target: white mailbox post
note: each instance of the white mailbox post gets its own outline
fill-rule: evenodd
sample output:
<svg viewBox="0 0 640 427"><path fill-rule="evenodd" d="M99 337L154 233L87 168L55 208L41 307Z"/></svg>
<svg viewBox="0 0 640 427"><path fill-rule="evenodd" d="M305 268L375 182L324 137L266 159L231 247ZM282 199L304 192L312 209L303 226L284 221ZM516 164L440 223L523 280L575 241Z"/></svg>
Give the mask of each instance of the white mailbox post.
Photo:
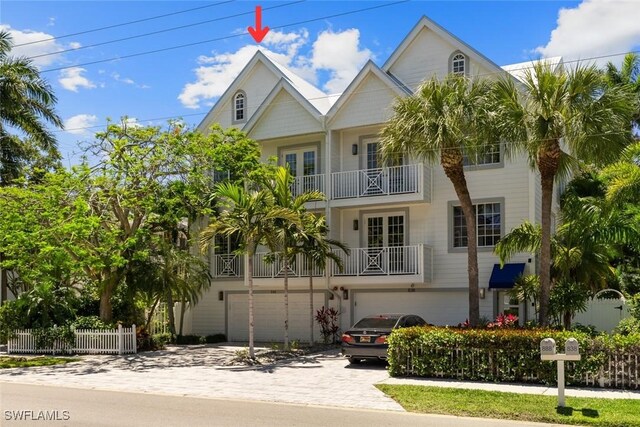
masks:
<svg viewBox="0 0 640 427"><path fill-rule="evenodd" d="M565 407L565 399L564 390L565 386L564 363L566 361L577 361L581 359L579 352L579 344L575 338L570 338L565 341L565 353L563 354L556 352L556 343L554 339L550 338L546 338L541 341L540 346L541 360L546 361L557 361L558 402L559 407Z"/></svg>

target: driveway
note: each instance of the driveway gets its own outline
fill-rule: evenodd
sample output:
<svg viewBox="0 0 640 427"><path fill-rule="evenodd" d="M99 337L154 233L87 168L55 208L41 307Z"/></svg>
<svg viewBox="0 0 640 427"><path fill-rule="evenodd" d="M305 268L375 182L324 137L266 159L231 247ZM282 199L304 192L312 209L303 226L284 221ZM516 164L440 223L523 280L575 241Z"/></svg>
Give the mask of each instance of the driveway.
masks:
<svg viewBox="0 0 640 427"><path fill-rule="evenodd" d="M137 392L215 398L226 398L387 410L404 411L401 406L378 390L373 385L389 378L383 364L368 364L352 366L335 350L260 366L225 366L241 347L222 345L203 345L187 347L178 346L162 351L122 356L82 356L83 361L64 365L23 369L5 369L1 371L0 381L31 384L41 384L102 390Z"/></svg>

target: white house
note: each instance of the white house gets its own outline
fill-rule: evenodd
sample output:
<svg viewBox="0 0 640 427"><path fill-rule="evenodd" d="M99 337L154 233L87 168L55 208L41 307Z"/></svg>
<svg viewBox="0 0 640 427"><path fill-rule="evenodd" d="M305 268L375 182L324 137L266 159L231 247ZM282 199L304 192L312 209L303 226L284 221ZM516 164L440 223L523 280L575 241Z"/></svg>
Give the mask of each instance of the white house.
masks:
<svg viewBox="0 0 640 427"><path fill-rule="evenodd" d="M283 165L288 163L296 175L296 190L317 189L324 192L328 199L309 208L325 214L333 237L347 243L352 253L344 256L345 270L316 271L314 300L317 307L332 306L340 311L340 326L343 330L364 315L383 312L409 312L421 315L430 323L457 325L468 316L468 284L465 227L453 187L439 165L427 165L411 158L402 159L390 168L377 163L378 133L390 114L394 98L410 94L423 79L453 72L474 76L505 73L499 66L431 20L423 17L381 67L369 61L341 95L326 94L258 51L198 127L205 132L212 123L241 128L261 144L264 158L275 155ZM502 235L525 220L540 221L540 195L538 179L524 158L504 159L502 146L467 170L467 179L477 211L481 315L490 318L508 309L523 314L524 307L512 304L502 288L511 286L515 275L535 272L535 258L525 254L511 261L506 270L497 271L493 246ZM248 340L248 304L241 257L231 254L233 243L219 240L209 259L214 282L210 290L190 313L191 334L225 333L231 341ZM279 265L265 262L259 254L255 263L255 329L257 341L282 341L284 324L283 281ZM297 262L290 278L290 338L306 340L309 335L309 307L308 280ZM522 66L510 66L515 78Z"/></svg>

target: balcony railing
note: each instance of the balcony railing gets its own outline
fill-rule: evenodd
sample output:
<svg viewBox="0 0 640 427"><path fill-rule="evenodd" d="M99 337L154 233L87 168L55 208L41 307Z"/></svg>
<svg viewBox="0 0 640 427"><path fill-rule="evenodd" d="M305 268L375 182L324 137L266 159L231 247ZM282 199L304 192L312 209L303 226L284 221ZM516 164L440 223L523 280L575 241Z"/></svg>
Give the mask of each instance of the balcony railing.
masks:
<svg viewBox="0 0 640 427"><path fill-rule="evenodd" d="M336 250L335 253L341 258L344 265L342 273L334 263L333 276L368 276L391 275L415 275L422 274L424 266L423 259L424 254L423 245L409 246L368 248L351 248L350 256L341 251Z"/></svg>
<svg viewBox="0 0 640 427"><path fill-rule="evenodd" d="M372 169L338 172L332 173L332 198L337 199L354 198L413 193L419 193L422 189L422 180L423 166L420 164L407 165Z"/></svg>
<svg viewBox="0 0 640 427"><path fill-rule="evenodd" d="M242 277L244 274L244 256L235 254L216 254L212 256L212 274L214 278L233 278Z"/></svg>
<svg viewBox="0 0 640 427"><path fill-rule="evenodd" d="M301 176L295 177L291 190L294 197L306 192L314 191L325 192L325 174L318 174L316 175L311 175Z"/></svg>
<svg viewBox="0 0 640 427"><path fill-rule="evenodd" d="M258 278L280 278L284 277L285 269L283 260L281 256L276 254L260 253L254 254L253 273L253 277ZM297 254L288 267L288 277L309 277L309 270L307 267L305 257L301 254ZM324 276L324 271L314 266L311 270L313 276L317 277Z"/></svg>

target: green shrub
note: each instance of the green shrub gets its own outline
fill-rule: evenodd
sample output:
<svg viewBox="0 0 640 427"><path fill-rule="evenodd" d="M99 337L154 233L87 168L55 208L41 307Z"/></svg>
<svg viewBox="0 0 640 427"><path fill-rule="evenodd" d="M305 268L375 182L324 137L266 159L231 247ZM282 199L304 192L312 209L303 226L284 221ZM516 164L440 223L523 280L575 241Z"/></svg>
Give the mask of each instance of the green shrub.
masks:
<svg viewBox="0 0 640 427"><path fill-rule="evenodd" d="M159 349L163 349L166 345L175 342L171 333L162 333L160 334L156 334L152 335L151 339L153 340L154 346L155 347Z"/></svg>
<svg viewBox="0 0 640 427"><path fill-rule="evenodd" d="M633 296L627 300L627 302L629 306L631 315L635 318L635 319L640 320L640 293Z"/></svg>
<svg viewBox="0 0 640 427"><path fill-rule="evenodd" d="M59 352L64 353L76 346L75 345L75 335L73 331L70 327L67 326L63 327L39 328L31 330L35 340L35 350L52 348L56 344L62 347Z"/></svg>
<svg viewBox="0 0 640 427"><path fill-rule="evenodd" d="M108 323L104 322L97 316L81 316L78 317L70 323L70 326L76 329L113 329L118 327L112 323Z"/></svg>
<svg viewBox="0 0 640 427"><path fill-rule="evenodd" d="M202 344L206 343L205 337L204 337L197 335L178 335L176 338L176 343L180 345L191 345Z"/></svg>
<svg viewBox="0 0 640 427"><path fill-rule="evenodd" d="M207 335L205 338L205 342L208 343L219 343L226 342L227 340L226 336L223 334L216 334L212 335Z"/></svg>
<svg viewBox="0 0 640 427"><path fill-rule="evenodd" d="M629 318L622 319L619 323L614 330L615 333L622 335L640 334L640 320L634 317L627 317Z"/></svg>
<svg viewBox="0 0 640 427"><path fill-rule="evenodd" d="M567 383L579 384L586 373L597 374L610 355L637 354L640 350L640 334L624 336L618 335L600 335L593 337L586 333L575 331L561 331L545 329L503 329L491 330L430 327L415 327L396 330L389 336L389 370L391 375L398 376L409 375L427 377L440 377L470 380L533 382L551 383L555 381L555 363L540 361L539 342L545 338L554 338L557 344L557 351L562 353L565 340L571 337L578 339L582 356L580 361L567 363Z"/></svg>

